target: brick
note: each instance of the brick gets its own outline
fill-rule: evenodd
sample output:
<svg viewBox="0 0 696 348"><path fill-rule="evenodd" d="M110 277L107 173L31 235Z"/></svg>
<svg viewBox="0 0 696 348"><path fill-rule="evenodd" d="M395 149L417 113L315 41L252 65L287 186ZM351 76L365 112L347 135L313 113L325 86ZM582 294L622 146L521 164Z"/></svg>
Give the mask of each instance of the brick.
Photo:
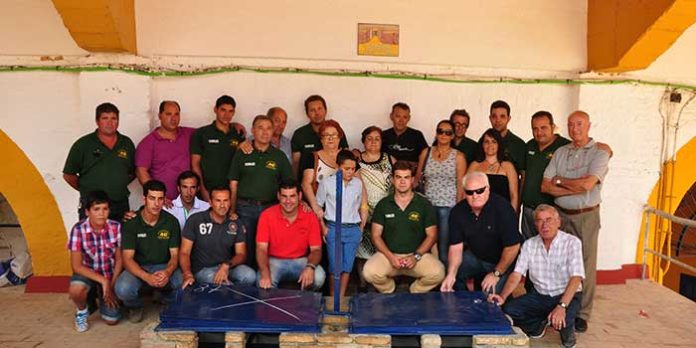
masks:
<svg viewBox="0 0 696 348"><path fill-rule="evenodd" d="M246 344L247 343L241 342L226 342L225 344L225 348L245 348Z"/></svg>
<svg viewBox="0 0 696 348"><path fill-rule="evenodd" d="M391 345L391 335L353 335L354 342L358 344L375 345Z"/></svg>
<svg viewBox="0 0 696 348"><path fill-rule="evenodd" d="M181 342L184 343L197 342L197 333L193 331L161 331L157 333L160 338L167 341Z"/></svg>
<svg viewBox="0 0 696 348"><path fill-rule="evenodd" d="M518 327L513 327L513 330L515 333L511 339L511 344L514 346L529 346L529 339L527 335Z"/></svg>
<svg viewBox="0 0 696 348"><path fill-rule="evenodd" d="M440 336L441 335L428 334L424 334L426 335L422 335L420 339L420 343L422 348L440 348L442 344L442 340Z"/></svg>
<svg viewBox="0 0 696 348"><path fill-rule="evenodd" d="M314 334L300 333L291 333L285 332L287 333L281 333L279 337L279 343L312 343L316 342L316 338Z"/></svg>
<svg viewBox="0 0 696 348"><path fill-rule="evenodd" d="M143 348L176 348L176 344L177 343L173 342L154 340L144 340L146 341L141 341L141 343L140 347Z"/></svg>
<svg viewBox="0 0 696 348"><path fill-rule="evenodd" d="M238 343L242 343L246 342L246 334L243 332L226 332L225 335L225 342Z"/></svg>
<svg viewBox="0 0 696 348"><path fill-rule="evenodd" d="M347 334L343 333L324 333L316 335L317 343L353 343L353 338Z"/></svg>
<svg viewBox="0 0 696 348"><path fill-rule="evenodd" d="M153 321L145 326L140 332L140 340L155 340L159 338L156 332L154 331L156 327L159 323L159 321Z"/></svg>
<svg viewBox="0 0 696 348"><path fill-rule="evenodd" d="M176 342L176 348L197 348L198 346L197 337L196 340L192 342Z"/></svg>

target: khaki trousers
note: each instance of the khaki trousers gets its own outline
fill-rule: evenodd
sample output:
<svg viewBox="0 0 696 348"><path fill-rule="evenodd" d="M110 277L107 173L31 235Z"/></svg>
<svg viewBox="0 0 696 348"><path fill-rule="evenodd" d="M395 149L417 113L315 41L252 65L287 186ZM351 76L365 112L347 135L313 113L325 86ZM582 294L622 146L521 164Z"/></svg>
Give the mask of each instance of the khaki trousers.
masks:
<svg viewBox="0 0 696 348"><path fill-rule="evenodd" d="M396 276L403 275L415 278L417 279L411 284L409 289L411 293L422 293L427 292L438 285L444 279L445 273L444 267L440 261L430 253L424 254L419 262L418 261L413 269L399 269L393 268L386 256L379 252L377 252L367 260L363 270L363 275L366 281L370 283L381 293L393 293L395 290L395 282L393 278ZM409 254L394 254L398 257L403 257Z"/></svg>
<svg viewBox="0 0 696 348"><path fill-rule="evenodd" d="M591 314L596 285L597 246L599 230L601 226L600 221L600 210L599 208L592 211L573 215L566 214L559 210L562 221L562 230L579 238L582 242L583 260L585 271L585 278L583 282L582 299L581 309L578 313L578 317L588 321Z"/></svg>

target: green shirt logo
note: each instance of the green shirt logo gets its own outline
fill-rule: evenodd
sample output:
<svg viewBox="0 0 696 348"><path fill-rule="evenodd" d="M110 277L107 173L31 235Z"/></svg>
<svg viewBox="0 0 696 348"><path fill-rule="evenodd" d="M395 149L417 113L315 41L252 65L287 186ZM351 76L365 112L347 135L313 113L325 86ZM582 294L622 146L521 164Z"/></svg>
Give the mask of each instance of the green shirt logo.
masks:
<svg viewBox="0 0 696 348"><path fill-rule="evenodd" d="M230 142L230 146L236 148L239 144L239 140L235 139L231 139Z"/></svg>
<svg viewBox="0 0 696 348"><path fill-rule="evenodd" d="M419 213L415 211L409 213L408 218L411 221L417 222L420 221L420 213Z"/></svg>
<svg viewBox="0 0 696 348"><path fill-rule="evenodd" d="M121 158L126 159L128 158L128 152L124 149L119 149L117 152L117 156Z"/></svg>
<svg viewBox="0 0 696 348"><path fill-rule="evenodd" d="M277 168L277 163L275 161L271 160L270 160L266 162L266 167L267 169L276 170Z"/></svg>
<svg viewBox="0 0 696 348"><path fill-rule="evenodd" d="M157 238L161 240L168 240L170 237L170 232L167 230L161 230L157 232Z"/></svg>

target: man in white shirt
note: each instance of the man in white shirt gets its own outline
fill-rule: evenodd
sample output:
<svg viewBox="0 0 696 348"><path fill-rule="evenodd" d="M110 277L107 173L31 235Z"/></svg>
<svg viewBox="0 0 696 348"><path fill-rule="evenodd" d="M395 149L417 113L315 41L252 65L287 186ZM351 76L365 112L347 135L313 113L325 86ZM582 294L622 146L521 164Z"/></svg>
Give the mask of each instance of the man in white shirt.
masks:
<svg viewBox="0 0 696 348"><path fill-rule="evenodd" d="M198 175L192 171L184 171L177 177L177 189L179 193L176 199L173 200L171 207L165 207L165 210L175 216L179 222L180 228L183 229L186 221L191 215L198 212L208 210L210 206L207 202L201 200L196 197L200 186L200 179Z"/></svg>
<svg viewBox="0 0 696 348"><path fill-rule="evenodd" d="M541 338L549 325L560 332L562 347L575 347L575 318L580 308L581 300L582 282L585 277L582 254L582 244L579 238L559 230L561 223L559 213L554 207L541 203L535 210L534 219L539 235L532 237L524 243L514 271L509 277L501 293L489 295L488 300L502 306L504 311L512 318L513 322L532 338ZM518 298L505 302L526 273L534 286L528 293Z"/></svg>

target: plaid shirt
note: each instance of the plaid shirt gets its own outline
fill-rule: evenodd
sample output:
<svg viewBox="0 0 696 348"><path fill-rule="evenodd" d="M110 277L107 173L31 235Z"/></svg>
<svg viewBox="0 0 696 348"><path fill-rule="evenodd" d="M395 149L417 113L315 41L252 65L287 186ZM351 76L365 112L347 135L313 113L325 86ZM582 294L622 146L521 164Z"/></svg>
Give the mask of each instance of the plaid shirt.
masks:
<svg viewBox="0 0 696 348"><path fill-rule="evenodd" d="M109 279L112 277L115 264L115 254L121 243L121 224L112 220L108 220L101 232L94 231L88 219L83 219L72 227L67 245L67 249L74 252L82 252L82 264Z"/></svg>
<svg viewBox="0 0 696 348"><path fill-rule="evenodd" d="M581 241L576 237L559 230L557 235L552 241L547 253L540 235L535 236L524 242L514 271L523 275L529 271L529 277L537 291L541 294L551 296L557 296L564 293L571 277L578 276L585 278L585 273L583 263ZM578 291L582 290L580 285Z"/></svg>

